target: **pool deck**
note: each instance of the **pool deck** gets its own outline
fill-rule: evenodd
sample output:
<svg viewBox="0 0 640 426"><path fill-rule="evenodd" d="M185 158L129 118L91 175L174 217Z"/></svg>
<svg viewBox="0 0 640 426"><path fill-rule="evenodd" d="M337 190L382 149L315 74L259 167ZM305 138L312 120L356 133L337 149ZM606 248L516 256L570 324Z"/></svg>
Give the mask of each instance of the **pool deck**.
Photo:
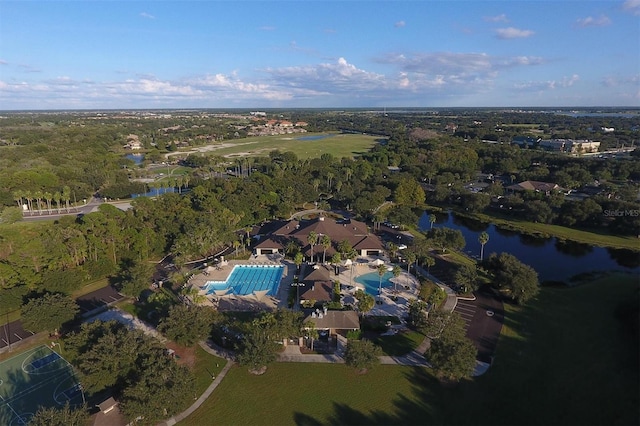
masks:
<svg viewBox="0 0 640 426"><path fill-rule="evenodd" d="M289 289L292 284L296 267L294 263L280 255L255 255L246 260L230 260L223 266L209 268L206 273L202 272L191 277L188 283L202 291L202 287L209 281L226 281L235 265L283 265L285 268L275 297L269 296L258 298L254 295L240 296L236 295L224 296L207 295L207 304L215 306L221 309L230 310L236 309L249 310L286 308ZM391 299L394 290L394 286L383 288L381 297L375 296L376 300L381 300L383 304L376 304L368 315L396 316L401 319L407 315L408 301L417 297L419 289L419 282L414 276L403 271L400 276L392 278L389 281L397 283L397 302ZM356 277L377 271L377 265L373 262L378 258L359 258L349 267L341 266L337 278L344 286L350 286L350 289L343 290L343 303L355 303L353 295L358 288L364 290L364 286L355 281ZM388 261L384 263L391 265Z"/></svg>
<svg viewBox="0 0 640 426"><path fill-rule="evenodd" d="M285 266L276 295L272 296L265 295L261 297L253 294L244 296L236 295L225 295L221 296L211 295L206 295L208 304L223 310L256 310L275 309L279 307L286 307L288 293L288 289L293 282L293 276L296 266L291 261L285 260L283 256L279 255L264 255L260 256L252 256L248 259L244 260L229 260L223 265L216 267L208 268L208 272L202 272L191 277L188 281L189 284L198 289L204 294L203 287L209 281L226 281L235 266L240 265L258 266L262 265L273 266Z"/></svg>

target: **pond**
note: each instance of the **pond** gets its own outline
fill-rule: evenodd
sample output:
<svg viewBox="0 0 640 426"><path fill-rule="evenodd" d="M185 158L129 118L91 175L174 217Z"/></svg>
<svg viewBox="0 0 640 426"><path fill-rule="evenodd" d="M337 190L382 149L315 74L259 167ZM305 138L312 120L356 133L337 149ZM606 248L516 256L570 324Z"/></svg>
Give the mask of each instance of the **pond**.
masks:
<svg viewBox="0 0 640 426"><path fill-rule="evenodd" d="M303 141L314 141L321 140L327 138L333 137L336 135L330 134L324 134L320 135L315 135L299 137L294 140Z"/></svg>
<svg viewBox="0 0 640 426"><path fill-rule="evenodd" d="M133 154L126 154L125 157L126 158L133 161L135 164L136 165L140 165L146 156L143 154L135 154L131 153Z"/></svg>
<svg viewBox="0 0 640 426"><path fill-rule="evenodd" d="M156 188L146 193L140 194L132 194L131 198L144 197L142 196L151 197L158 196L167 193L172 193L177 192L179 191L175 188L171 187L167 188ZM184 190L181 192L185 192Z"/></svg>
<svg viewBox="0 0 640 426"><path fill-rule="evenodd" d="M487 232L489 239L484 249L484 258L488 257L492 253L500 253L504 252L512 254L522 262L532 267L538 272L540 281L565 281L577 274L595 271L606 271L611 270L631 272L640 274L640 253L631 250L596 247L585 244L568 241L561 241L554 237L548 238L542 238L530 236L516 232L500 229L493 225L461 217L451 213L436 214L437 220L433 227L446 227L460 230L466 241L466 245L463 251L472 257L479 258L481 247L478 238L481 232ZM426 231L430 229L429 212L424 212L420 219L419 224L420 229Z"/></svg>

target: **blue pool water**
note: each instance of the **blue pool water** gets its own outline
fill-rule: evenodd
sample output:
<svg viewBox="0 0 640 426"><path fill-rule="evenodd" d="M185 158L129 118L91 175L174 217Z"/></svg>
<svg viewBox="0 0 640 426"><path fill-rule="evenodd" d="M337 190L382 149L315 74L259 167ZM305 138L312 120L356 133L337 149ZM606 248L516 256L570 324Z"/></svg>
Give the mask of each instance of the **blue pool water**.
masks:
<svg viewBox="0 0 640 426"><path fill-rule="evenodd" d="M278 266L268 265L236 265L229 276L226 281L208 281L205 286L207 294L211 294L218 290L230 289L230 293L238 295L247 295L251 294L255 291L261 291L268 290L267 294L275 296L283 273L284 267L279 265Z"/></svg>
<svg viewBox="0 0 640 426"><path fill-rule="evenodd" d="M359 276L354 279L357 283L364 285L367 293L376 297L379 293L380 277L377 272L373 272L365 274ZM394 277L392 272L388 271L382 277L381 287L384 288L388 287L393 286L393 283L389 280Z"/></svg>

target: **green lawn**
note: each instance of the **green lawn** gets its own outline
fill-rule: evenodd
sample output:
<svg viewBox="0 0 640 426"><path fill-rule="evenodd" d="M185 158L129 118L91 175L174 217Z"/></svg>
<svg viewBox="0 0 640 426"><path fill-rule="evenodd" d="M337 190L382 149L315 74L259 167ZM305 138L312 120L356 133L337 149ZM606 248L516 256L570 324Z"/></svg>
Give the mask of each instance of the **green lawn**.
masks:
<svg viewBox="0 0 640 426"><path fill-rule="evenodd" d="M422 333L411 330L409 331L403 332L392 335L379 337L375 343L381 347L385 355L394 356L398 356L405 355L413 350L421 344L425 337Z"/></svg>
<svg viewBox="0 0 640 426"><path fill-rule="evenodd" d="M571 288L543 288L537 300L527 307L506 306L507 320L501 336L494 365L485 376L455 386L443 385L433 378L427 369L379 365L365 375L359 375L345 365L327 364L272 364L264 376L252 376L243 368L235 366L206 403L185 421L185 425L207 424L214 420L219 425L355 424L638 424L639 395L638 337L627 334L614 313L624 301L638 302L638 276L618 274Z"/></svg>
<svg viewBox="0 0 640 426"><path fill-rule="evenodd" d="M340 134L336 133L329 137L318 140L296 140L296 138L321 135L317 133L306 133L302 134L279 135L256 137L224 141L224 144L233 144L233 146L225 147L209 151L212 155L221 156L238 156L247 154L251 156L267 156L270 151L277 150L283 152L290 151L294 153L301 159L318 158L325 153L329 153L337 158L358 156L368 151L376 144L380 137L357 134Z"/></svg>
<svg viewBox="0 0 640 426"><path fill-rule="evenodd" d="M195 353L196 361L192 371L196 375L195 391L198 396L202 394L208 387L212 381L211 375L217 376L226 364L227 360L223 358L216 357L208 353L197 344L195 347Z"/></svg>

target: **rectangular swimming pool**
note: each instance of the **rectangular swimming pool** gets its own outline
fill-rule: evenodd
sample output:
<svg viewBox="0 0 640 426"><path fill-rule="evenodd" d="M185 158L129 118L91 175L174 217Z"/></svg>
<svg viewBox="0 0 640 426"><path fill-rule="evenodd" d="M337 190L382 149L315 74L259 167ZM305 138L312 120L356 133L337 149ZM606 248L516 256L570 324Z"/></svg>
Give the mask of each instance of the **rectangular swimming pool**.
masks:
<svg viewBox="0 0 640 426"><path fill-rule="evenodd" d="M267 291L267 295L275 296L285 267L281 265L235 265L232 271L226 281L209 281L205 284L204 288L208 294L219 293L224 292L239 295L248 295L258 291Z"/></svg>

